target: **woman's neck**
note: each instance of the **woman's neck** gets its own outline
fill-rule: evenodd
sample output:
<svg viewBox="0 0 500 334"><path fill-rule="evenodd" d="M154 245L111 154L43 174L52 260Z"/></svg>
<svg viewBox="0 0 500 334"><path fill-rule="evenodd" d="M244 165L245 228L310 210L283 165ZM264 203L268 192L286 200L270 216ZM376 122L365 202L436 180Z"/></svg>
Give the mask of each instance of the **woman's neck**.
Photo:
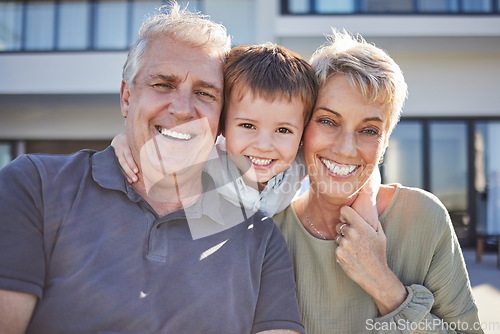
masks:
<svg viewBox="0 0 500 334"><path fill-rule="evenodd" d="M310 234L316 237L331 240L335 239L337 237L336 226L340 221L340 210L343 205L338 205L324 200L323 196L317 196L309 190L293 203L296 213L304 227L308 230Z"/></svg>

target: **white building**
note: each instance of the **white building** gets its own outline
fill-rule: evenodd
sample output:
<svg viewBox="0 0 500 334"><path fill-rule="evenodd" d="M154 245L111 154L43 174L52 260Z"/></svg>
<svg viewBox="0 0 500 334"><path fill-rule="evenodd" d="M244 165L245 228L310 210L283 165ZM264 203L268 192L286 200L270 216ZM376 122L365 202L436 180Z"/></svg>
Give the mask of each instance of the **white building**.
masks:
<svg viewBox="0 0 500 334"><path fill-rule="evenodd" d="M226 26L236 44L258 43L268 41L280 44L308 58L317 47L325 41L324 36L334 27L363 35L365 39L388 51L403 69L409 86L410 94L403 113L403 118L393 134L383 167L384 181L416 186L430 190L444 202L451 214L462 242L467 245L474 241L476 229L482 234L500 235L500 107L500 0L201 0L190 2L189 7L200 10ZM62 0L58 1L0 1L0 167L21 153L41 152L66 153L84 147L100 149L108 145L111 138L123 130L119 104L121 69L126 56L126 50L133 38L144 15L160 5L160 1L114 0Z"/></svg>

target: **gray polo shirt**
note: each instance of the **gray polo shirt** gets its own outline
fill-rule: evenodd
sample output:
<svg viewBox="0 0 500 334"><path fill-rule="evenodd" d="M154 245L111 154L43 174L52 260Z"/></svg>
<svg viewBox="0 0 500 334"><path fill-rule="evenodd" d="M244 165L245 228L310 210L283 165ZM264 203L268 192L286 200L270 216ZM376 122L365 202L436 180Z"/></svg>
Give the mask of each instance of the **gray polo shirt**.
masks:
<svg viewBox="0 0 500 334"><path fill-rule="evenodd" d="M128 185L120 170L111 147L101 152L85 150L71 155L32 155L22 156L0 171L0 289L24 292L36 295L39 299L27 333L250 333L279 328L303 331L296 300L292 266L285 240L273 221L257 213L238 223L230 222L228 217L244 217L244 211L219 197L216 191L207 191L193 207L161 217ZM198 231L198 238L192 235L193 227L211 226L208 233ZM204 185L207 190L214 185L209 181Z"/></svg>

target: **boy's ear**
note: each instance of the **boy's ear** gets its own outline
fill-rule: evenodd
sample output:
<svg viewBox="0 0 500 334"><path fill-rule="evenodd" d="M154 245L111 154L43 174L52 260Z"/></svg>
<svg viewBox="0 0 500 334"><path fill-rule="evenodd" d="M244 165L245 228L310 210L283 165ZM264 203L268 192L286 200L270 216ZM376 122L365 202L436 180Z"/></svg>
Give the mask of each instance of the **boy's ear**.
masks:
<svg viewBox="0 0 500 334"><path fill-rule="evenodd" d="M120 94L120 99L121 111L124 118L127 118L128 114L129 103L130 95L130 91L127 85L123 79L121 83Z"/></svg>

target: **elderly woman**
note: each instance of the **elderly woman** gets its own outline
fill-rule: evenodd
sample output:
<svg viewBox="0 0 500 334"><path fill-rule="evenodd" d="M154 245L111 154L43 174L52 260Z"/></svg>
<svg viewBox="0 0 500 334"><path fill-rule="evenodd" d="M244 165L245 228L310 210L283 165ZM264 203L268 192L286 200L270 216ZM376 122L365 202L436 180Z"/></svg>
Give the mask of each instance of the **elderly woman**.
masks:
<svg viewBox="0 0 500 334"><path fill-rule="evenodd" d="M482 332L462 254L447 211L434 195L418 189L405 187L399 184L381 185L378 192L376 205L379 216L362 218L351 206L381 159L387 146L390 134L397 122L407 93L407 87L399 66L382 50L346 33L334 32L329 42L316 51L311 61L320 81L319 96L310 122L304 132L303 143L304 158L309 172L310 188L280 214L273 217L287 240L294 263L299 303L307 333L316 334L324 333L405 332Z"/></svg>

